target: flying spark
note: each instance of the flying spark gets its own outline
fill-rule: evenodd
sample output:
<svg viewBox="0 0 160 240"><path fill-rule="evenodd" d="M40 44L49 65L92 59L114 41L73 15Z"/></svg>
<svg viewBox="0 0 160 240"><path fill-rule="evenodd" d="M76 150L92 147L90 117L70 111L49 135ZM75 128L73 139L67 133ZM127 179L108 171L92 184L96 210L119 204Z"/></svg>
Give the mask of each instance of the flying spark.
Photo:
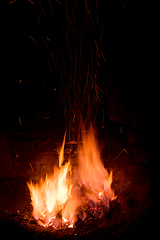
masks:
<svg viewBox="0 0 160 240"><path fill-rule="evenodd" d="M37 44L37 43L33 38L31 35L29 35L31 39L32 39L35 44Z"/></svg>
<svg viewBox="0 0 160 240"><path fill-rule="evenodd" d="M27 0L31 3L34 4L31 0Z"/></svg>
<svg viewBox="0 0 160 240"><path fill-rule="evenodd" d="M14 1L9 2L9 4L13 3L17 0L12 0Z"/></svg>

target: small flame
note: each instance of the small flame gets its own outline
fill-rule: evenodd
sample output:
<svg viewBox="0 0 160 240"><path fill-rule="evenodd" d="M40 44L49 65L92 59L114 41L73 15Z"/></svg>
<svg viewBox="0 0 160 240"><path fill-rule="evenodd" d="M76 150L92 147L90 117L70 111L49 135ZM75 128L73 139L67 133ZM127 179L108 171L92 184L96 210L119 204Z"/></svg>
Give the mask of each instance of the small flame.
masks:
<svg viewBox="0 0 160 240"><path fill-rule="evenodd" d="M64 148L65 144L66 132L65 132L63 141L62 146L60 150L59 157L59 167L61 167L63 163L64 159Z"/></svg>
<svg viewBox="0 0 160 240"><path fill-rule="evenodd" d="M70 160L63 165L64 159L64 151L66 132L65 132L62 146L59 155L59 167L54 167L54 171L52 175L46 175L45 179L41 178L39 183L35 183L31 182L27 184L29 188L31 196L31 200L33 208L33 216L41 226L46 227L51 226L58 228L64 225L68 227L72 228L79 217L83 220L87 217L86 209L90 208L96 212L100 205L109 208L109 201L115 199L114 192L111 188L112 180L112 172L108 173L109 172L105 169L101 160L97 142L95 138L93 128L88 132L82 132L82 142L78 148L78 167L72 167Z"/></svg>

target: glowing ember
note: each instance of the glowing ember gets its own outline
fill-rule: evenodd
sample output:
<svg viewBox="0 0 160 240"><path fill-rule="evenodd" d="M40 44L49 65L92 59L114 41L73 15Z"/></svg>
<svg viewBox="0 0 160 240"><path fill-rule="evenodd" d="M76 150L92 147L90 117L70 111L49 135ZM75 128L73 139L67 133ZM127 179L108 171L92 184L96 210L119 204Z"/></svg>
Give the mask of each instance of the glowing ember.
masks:
<svg viewBox="0 0 160 240"><path fill-rule="evenodd" d="M115 199L114 192L111 188L112 180L112 172L109 173L104 167L101 161L97 143L92 129L88 132L82 132L82 142L78 148L78 167L71 166L71 162L69 161L63 165L64 157L65 134L62 146L59 155L59 167L54 167L54 171L52 175L46 175L46 179L40 179L40 182L35 184L33 182L27 183L30 191L33 209L33 217L37 220L40 225L46 227L51 226L58 228L62 226L73 227L78 218L84 220L87 216L88 211L89 211L96 215L103 215L103 209L109 208L109 201L113 200Z"/></svg>

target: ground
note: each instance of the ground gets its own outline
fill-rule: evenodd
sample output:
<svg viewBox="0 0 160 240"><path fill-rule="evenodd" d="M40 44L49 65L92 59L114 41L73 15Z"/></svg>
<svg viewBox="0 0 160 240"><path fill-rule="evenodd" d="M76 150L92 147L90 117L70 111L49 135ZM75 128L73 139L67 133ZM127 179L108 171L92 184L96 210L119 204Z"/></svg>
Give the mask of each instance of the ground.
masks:
<svg viewBox="0 0 160 240"><path fill-rule="evenodd" d="M153 193L150 172L150 163L148 153L139 129L127 127L122 125L110 128L98 129L98 140L102 155L103 162L106 169L113 172L113 180L112 187L115 191L117 199L110 203L110 208L109 212L105 212L101 218L90 216L84 222L78 221L74 229L64 229L56 230L52 228L45 229L39 226L32 216L32 207L30 201L30 196L26 181L30 181L31 178L38 182L39 176L44 176L46 172L53 168L54 165L58 163L58 153L57 149L61 146L65 129L63 122L59 122L51 115L48 116L43 113L33 121L23 121L21 126L19 121L9 130L0 136L0 141L1 159L0 182L0 190L1 194L0 203L0 226L1 236L10 237L18 239L83 239L118 239L122 237L126 239L139 239L149 235L152 230L153 200ZM66 158L70 153L71 145L66 145L65 152ZM75 160L76 156L72 150L71 159Z"/></svg>

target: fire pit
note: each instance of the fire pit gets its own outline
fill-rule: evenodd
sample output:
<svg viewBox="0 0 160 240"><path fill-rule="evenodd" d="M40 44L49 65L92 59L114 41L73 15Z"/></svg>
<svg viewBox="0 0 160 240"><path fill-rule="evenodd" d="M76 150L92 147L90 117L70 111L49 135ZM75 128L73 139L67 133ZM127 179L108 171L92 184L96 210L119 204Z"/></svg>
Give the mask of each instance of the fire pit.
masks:
<svg viewBox="0 0 160 240"><path fill-rule="evenodd" d="M65 132L63 143L59 153L59 168L54 168L54 172L48 176L47 174L44 180L41 177L39 184L31 182L27 184L30 190L33 208L33 215L40 225L44 227L52 226L57 229L63 226L66 227L73 228L79 217L82 221L88 216L87 212L92 213L96 216L100 217L103 213L103 209L109 209L109 201L116 199L114 192L111 188L112 180L112 172L109 174L102 164L101 159L94 134L91 128L88 133L83 129L82 136L82 142L78 148L78 162L75 166L71 165L71 160L62 165L65 160L64 157L64 149L66 134Z"/></svg>
<svg viewBox="0 0 160 240"><path fill-rule="evenodd" d="M126 139L127 132L122 133L105 130L101 135L99 143L103 149L103 162L102 166L110 182L112 170L113 174L113 181L111 187L115 192L114 195L112 191L111 197L104 197L105 203L101 204L101 198L96 206L94 199L88 200L88 188L83 194L82 189L79 193L81 198L77 197L84 206L76 207L76 214L77 218L74 222L69 222L71 211L68 218L67 214L62 222L62 210L56 213L57 222L44 219L40 216L35 219L32 214L35 208L31 204L30 192L26 183L30 184L30 188L36 186L35 184L41 176L45 176L42 171L38 173L39 166L44 167L42 159L46 156L48 167L53 169L55 164L60 171L66 169L69 171L70 164L64 159L64 165L60 161L61 169L58 165L58 154L50 151L48 146L52 144L49 140L41 153L37 145L36 160L28 160L28 164L30 171L30 175L26 176L20 173L13 177L7 177L1 178L0 184L1 194L0 207L1 234L5 234L6 237L15 237L18 239L68 239L79 239L83 238L88 239L114 239L122 237L132 239L143 237L147 235L151 223L152 207L152 198L150 192L150 180L147 169L148 161L137 160L138 156L133 157L130 141ZM68 149L64 148L64 156L68 155ZM69 175L67 179L73 183L73 178ZM71 157L70 161L74 162L75 158ZM74 206L71 201L71 210ZM32 185L30 179L34 179ZM73 190L78 186L72 186ZM72 193L74 198L78 196ZM88 204L84 204L87 198ZM72 191L69 186L69 193ZM81 145L79 151L82 151ZM38 143L44 145L46 143ZM125 151L121 151L125 147ZM140 158L143 154L139 154ZM147 159L147 155L143 155ZM102 188L104 192L104 184ZM108 208L108 201L110 202ZM117 197L113 202L116 195ZM137 137L136 141L139 141ZM46 153L44 150L46 147ZM77 214L77 208L79 212Z"/></svg>

